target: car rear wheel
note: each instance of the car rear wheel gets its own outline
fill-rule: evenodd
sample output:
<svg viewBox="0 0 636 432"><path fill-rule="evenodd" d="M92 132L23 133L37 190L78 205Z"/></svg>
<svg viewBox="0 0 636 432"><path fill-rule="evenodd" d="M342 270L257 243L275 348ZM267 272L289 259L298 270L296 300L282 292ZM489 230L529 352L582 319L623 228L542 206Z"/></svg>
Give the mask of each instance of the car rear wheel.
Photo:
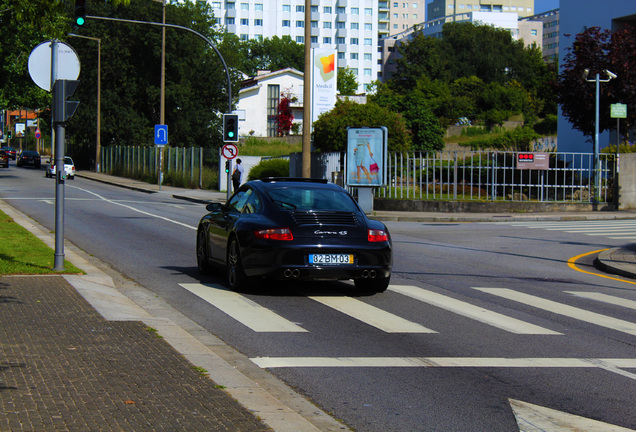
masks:
<svg viewBox="0 0 636 432"><path fill-rule="evenodd" d="M354 283L357 290L366 293L378 293L386 291L389 285L390 280L390 276L386 278L362 278L354 279Z"/></svg>
<svg viewBox="0 0 636 432"><path fill-rule="evenodd" d="M210 272L210 266L208 256L207 239L205 234L205 230L199 229L197 236L197 262L199 273L206 274Z"/></svg>
<svg viewBox="0 0 636 432"><path fill-rule="evenodd" d="M226 265L226 271L228 283L231 289L242 289L247 283L248 279L244 272L242 265L238 243L236 238L232 238L227 250Z"/></svg>

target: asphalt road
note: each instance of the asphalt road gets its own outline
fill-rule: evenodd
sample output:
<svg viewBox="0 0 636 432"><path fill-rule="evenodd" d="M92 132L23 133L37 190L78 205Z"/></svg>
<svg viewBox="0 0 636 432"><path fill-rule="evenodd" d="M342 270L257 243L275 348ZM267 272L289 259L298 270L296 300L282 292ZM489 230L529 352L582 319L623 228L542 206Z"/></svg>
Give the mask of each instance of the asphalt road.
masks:
<svg viewBox="0 0 636 432"><path fill-rule="evenodd" d="M176 200L166 195L136 192L79 179L65 182L65 238L169 302L174 307L283 380L358 431L519 431L514 409L526 409L531 404L636 430L636 412L632 409L636 394L636 284L575 271L567 262L573 257L625 244L624 239L567 230L568 223L541 226L498 223L389 223L395 250L393 282L387 293L356 298L351 283L299 284L260 283L242 294L226 291L222 275L202 277L197 273L194 247L197 222L205 212L204 206ZM0 172L0 198L50 229L54 228L54 180L44 178L44 171L11 167ZM578 268L592 273L591 254L578 258Z"/></svg>

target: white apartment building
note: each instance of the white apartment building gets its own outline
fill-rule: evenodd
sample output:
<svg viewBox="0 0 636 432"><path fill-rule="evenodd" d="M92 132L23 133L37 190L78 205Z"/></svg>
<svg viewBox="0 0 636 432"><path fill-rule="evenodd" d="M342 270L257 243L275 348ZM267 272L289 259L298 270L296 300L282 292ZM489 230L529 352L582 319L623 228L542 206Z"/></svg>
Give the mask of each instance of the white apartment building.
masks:
<svg viewBox="0 0 636 432"><path fill-rule="evenodd" d="M534 0L434 0L428 5L426 22L443 17L452 16L458 19L462 19L461 14L465 14L473 12L494 12L515 13L521 18L534 14Z"/></svg>
<svg viewBox="0 0 636 432"><path fill-rule="evenodd" d="M298 43L305 44L305 25L311 25L311 48L332 48L337 54L337 68L350 67L356 75L359 86L358 93L364 93L371 82L377 79L379 70L378 37L379 8L377 0L311 0L311 23L305 23L305 0L208 0L219 25L244 40L288 36Z"/></svg>

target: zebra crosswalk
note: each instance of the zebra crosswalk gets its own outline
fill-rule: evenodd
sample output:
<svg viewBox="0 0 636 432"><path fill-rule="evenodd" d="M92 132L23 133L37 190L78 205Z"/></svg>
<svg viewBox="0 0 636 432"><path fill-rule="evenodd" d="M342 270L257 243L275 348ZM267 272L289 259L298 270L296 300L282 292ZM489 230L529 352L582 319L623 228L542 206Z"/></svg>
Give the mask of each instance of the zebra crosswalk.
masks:
<svg viewBox="0 0 636 432"><path fill-rule="evenodd" d="M599 236L612 239L631 241L636 241L636 220L627 219L625 220L614 220L572 221L529 221L507 222L497 222L497 224L501 224L532 229L541 229L549 231L559 231L569 233L582 234L590 236Z"/></svg>
<svg viewBox="0 0 636 432"><path fill-rule="evenodd" d="M303 333L309 331L300 324L287 319L279 314L238 293L233 292L218 284L179 284L185 289L207 302L251 330L260 333L276 332ZM496 312L447 295L441 294L421 287L406 285L390 285L389 291L440 309L513 334L562 336L560 332ZM387 333L413 333L426 334L442 332L442 329L430 328L352 297L339 294L316 296L308 295L307 298L321 305ZM536 309L631 335L636 335L636 323L608 316L559 302L543 298L507 288L473 287L474 290L495 297L517 302ZM614 305L620 308L636 309L636 301L594 292L576 291L567 291L565 294L595 302Z"/></svg>

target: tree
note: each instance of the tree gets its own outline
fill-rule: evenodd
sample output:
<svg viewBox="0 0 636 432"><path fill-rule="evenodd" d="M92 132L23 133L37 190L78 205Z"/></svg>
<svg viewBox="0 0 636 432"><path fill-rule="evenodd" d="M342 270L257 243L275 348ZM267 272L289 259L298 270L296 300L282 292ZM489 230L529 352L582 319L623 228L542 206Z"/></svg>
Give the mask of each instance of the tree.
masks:
<svg viewBox="0 0 636 432"><path fill-rule="evenodd" d="M333 109L328 112L321 114L314 124L313 140L315 147L321 151L345 151L347 141L347 127L371 127L386 126L388 130L388 147L390 151L404 151L411 148L411 138L404 119L401 114L391 111L372 102L365 104L359 104L349 100L339 100Z"/></svg>
<svg viewBox="0 0 636 432"><path fill-rule="evenodd" d="M229 53L231 57L236 59L233 66L240 70L249 76L256 76L259 70L268 70L273 71L291 67L303 72L304 70L304 45L299 44L292 40L290 36L266 38L264 40L252 39L245 41L240 41L236 35L225 34L223 40L222 45L234 50L223 50Z"/></svg>
<svg viewBox="0 0 636 432"><path fill-rule="evenodd" d="M278 111L277 121L278 125L278 135L281 136L289 135L290 130L291 130L294 118L290 105L296 98L291 96L290 94L283 94L279 102Z"/></svg>
<svg viewBox="0 0 636 432"><path fill-rule="evenodd" d="M101 136L103 145L153 145L153 127L160 122L161 28L143 25L90 19L81 30L82 35L101 39L101 81L102 85L101 118ZM221 113L228 111L227 84L226 75L221 61L208 44L196 35L177 29L167 28L166 33L166 100L165 121L169 128L170 146L198 146L214 148L221 146ZM75 96L81 103L76 114L67 124L67 140L71 142L76 162L88 164L94 153L96 114L97 48L95 41L72 37L70 42L79 54L82 65L81 82ZM165 8L168 22L194 29L214 42L222 36L213 30L214 17L206 3L189 1L184 3L168 3ZM93 2L90 7L93 15L156 22L162 22L162 6L155 2L132 2L126 7ZM237 96L240 79L236 70L231 70L232 95Z"/></svg>
<svg viewBox="0 0 636 432"><path fill-rule="evenodd" d="M337 78L337 89L339 94L347 96L356 94L358 89L358 85L357 78L352 68L348 67L338 69Z"/></svg>
<svg viewBox="0 0 636 432"><path fill-rule="evenodd" d="M610 104L620 102L628 105L627 131L636 119L636 39L636 28L626 27L613 33L609 30L602 30L598 27L591 27L576 36L575 41L565 57L564 62L557 86L558 98L564 116L568 118L573 127L589 137L593 136L595 131L596 91L595 83L585 81L584 72L588 70L587 79L594 80L597 72L602 80L607 78L604 70L610 70L619 77L600 85L599 131L614 129L615 120L610 118Z"/></svg>

